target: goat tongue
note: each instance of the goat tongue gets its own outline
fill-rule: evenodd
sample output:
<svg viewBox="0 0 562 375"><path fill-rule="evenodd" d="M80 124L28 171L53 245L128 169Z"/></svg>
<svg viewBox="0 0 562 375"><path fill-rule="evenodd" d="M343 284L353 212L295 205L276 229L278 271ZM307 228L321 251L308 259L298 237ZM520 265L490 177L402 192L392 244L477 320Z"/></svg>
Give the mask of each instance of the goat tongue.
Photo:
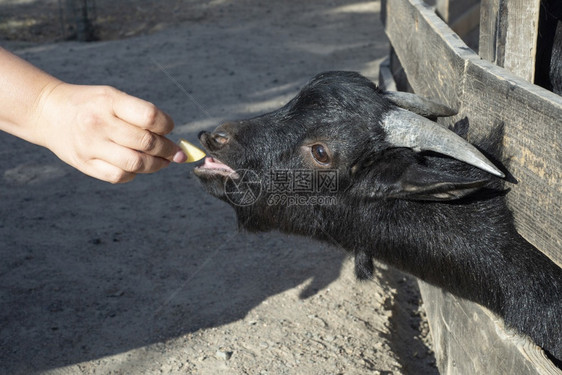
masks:
<svg viewBox="0 0 562 375"><path fill-rule="evenodd" d="M203 171L214 174L222 174L228 176L235 176L236 172L232 168L218 160L212 157L206 157L203 164L197 167L198 170Z"/></svg>

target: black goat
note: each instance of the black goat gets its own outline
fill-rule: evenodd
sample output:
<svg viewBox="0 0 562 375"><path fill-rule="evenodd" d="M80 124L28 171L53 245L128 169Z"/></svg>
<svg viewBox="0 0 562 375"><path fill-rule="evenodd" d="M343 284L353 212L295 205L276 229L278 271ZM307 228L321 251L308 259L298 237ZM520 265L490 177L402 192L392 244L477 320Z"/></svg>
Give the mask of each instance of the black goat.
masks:
<svg viewBox="0 0 562 375"><path fill-rule="evenodd" d="M383 93L371 82L357 73L329 72L317 76L293 99L279 110L251 119L223 124L212 133L202 132L199 139L211 155L194 171L211 194L230 203L235 209L240 226L251 231L279 230L288 233L303 235L338 244L355 255L355 271L359 279L369 278L373 271L372 258L377 259L462 297L487 307L504 318L506 324L528 335L556 358L562 359L562 269L521 237L515 230L511 213L505 204L500 171L473 146L453 132L421 116L446 115L449 111L412 95ZM481 148L491 150L492 144L482 143Z"/></svg>

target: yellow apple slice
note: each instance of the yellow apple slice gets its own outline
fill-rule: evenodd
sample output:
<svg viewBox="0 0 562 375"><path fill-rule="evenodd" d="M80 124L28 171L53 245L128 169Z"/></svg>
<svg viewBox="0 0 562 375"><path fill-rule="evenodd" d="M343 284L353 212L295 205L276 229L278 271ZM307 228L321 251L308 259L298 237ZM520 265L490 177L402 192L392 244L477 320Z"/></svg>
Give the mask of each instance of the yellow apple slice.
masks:
<svg viewBox="0 0 562 375"><path fill-rule="evenodd" d="M186 163L190 163L198 161L205 157L207 155L203 151L186 140L184 139L180 139L179 143L178 143L180 147L186 155L188 159L184 162Z"/></svg>

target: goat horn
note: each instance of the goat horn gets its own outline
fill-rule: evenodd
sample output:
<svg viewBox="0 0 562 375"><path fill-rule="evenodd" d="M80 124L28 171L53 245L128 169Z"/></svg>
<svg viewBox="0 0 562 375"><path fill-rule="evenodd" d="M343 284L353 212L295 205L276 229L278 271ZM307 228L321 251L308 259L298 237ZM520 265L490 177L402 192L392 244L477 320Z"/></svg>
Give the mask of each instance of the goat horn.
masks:
<svg viewBox="0 0 562 375"><path fill-rule="evenodd" d="M419 115L399 108L389 112L382 120L382 125L387 135L387 141L397 147L405 147L410 148L417 152L424 150L429 151L433 151L456 159L479 168L492 174L503 178L505 175L471 144L461 137L452 131L443 127L438 124Z"/></svg>
<svg viewBox="0 0 562 375"><path fill-rule="evenodd" d="M392 91L386 91L384 94L387 99L397 106L413 112L425 117L448 117L457 114L457 111L447 106L422 97L412 93Z"/></svg>

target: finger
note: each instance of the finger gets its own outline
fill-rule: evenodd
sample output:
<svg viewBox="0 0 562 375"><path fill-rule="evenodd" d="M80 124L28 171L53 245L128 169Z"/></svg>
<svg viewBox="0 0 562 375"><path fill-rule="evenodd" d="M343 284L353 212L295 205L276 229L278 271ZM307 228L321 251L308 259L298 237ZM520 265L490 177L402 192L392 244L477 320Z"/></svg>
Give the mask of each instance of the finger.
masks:
<svg viewBox="0 0 562 375"><path fill-rule="evenodd" d="M126 122L141 128L149 130L154 133L164 135L172 131L174 127L174 123L170 116L157 108L154 104L139 98L134 97L117 90L113 102L113 110L116 116Z"/></svg>
<svg viewBox="0 0 562 375"><path fill-rule="evenodd" d="M135 150L140 151L146 154L166 159L172 161L177 153L181 151L180 147L168 139L162 136L147 130L138 128L117 119L113 125L110 133L108 136L110 140L119 145Z"/></svg>
<svg viewBox="0 0 562 375"><path fill-rule="evenodd" d="M135 178L136 174L131 172L127 172L122 169L115 166L103 160L99 159L93 159L86 162L87 169L81 169L81 171L88 175L97 179L115 184L129 182Z"/></svg>
<svg viewBox="0 0 562 375"><path fill-rule="evenodd" d="M99 152L103 156L101 159L126 172L137 173L150 173L155 172L169 165L170 161L162 158L153 156L124 147L108 141Z"/></svg>

